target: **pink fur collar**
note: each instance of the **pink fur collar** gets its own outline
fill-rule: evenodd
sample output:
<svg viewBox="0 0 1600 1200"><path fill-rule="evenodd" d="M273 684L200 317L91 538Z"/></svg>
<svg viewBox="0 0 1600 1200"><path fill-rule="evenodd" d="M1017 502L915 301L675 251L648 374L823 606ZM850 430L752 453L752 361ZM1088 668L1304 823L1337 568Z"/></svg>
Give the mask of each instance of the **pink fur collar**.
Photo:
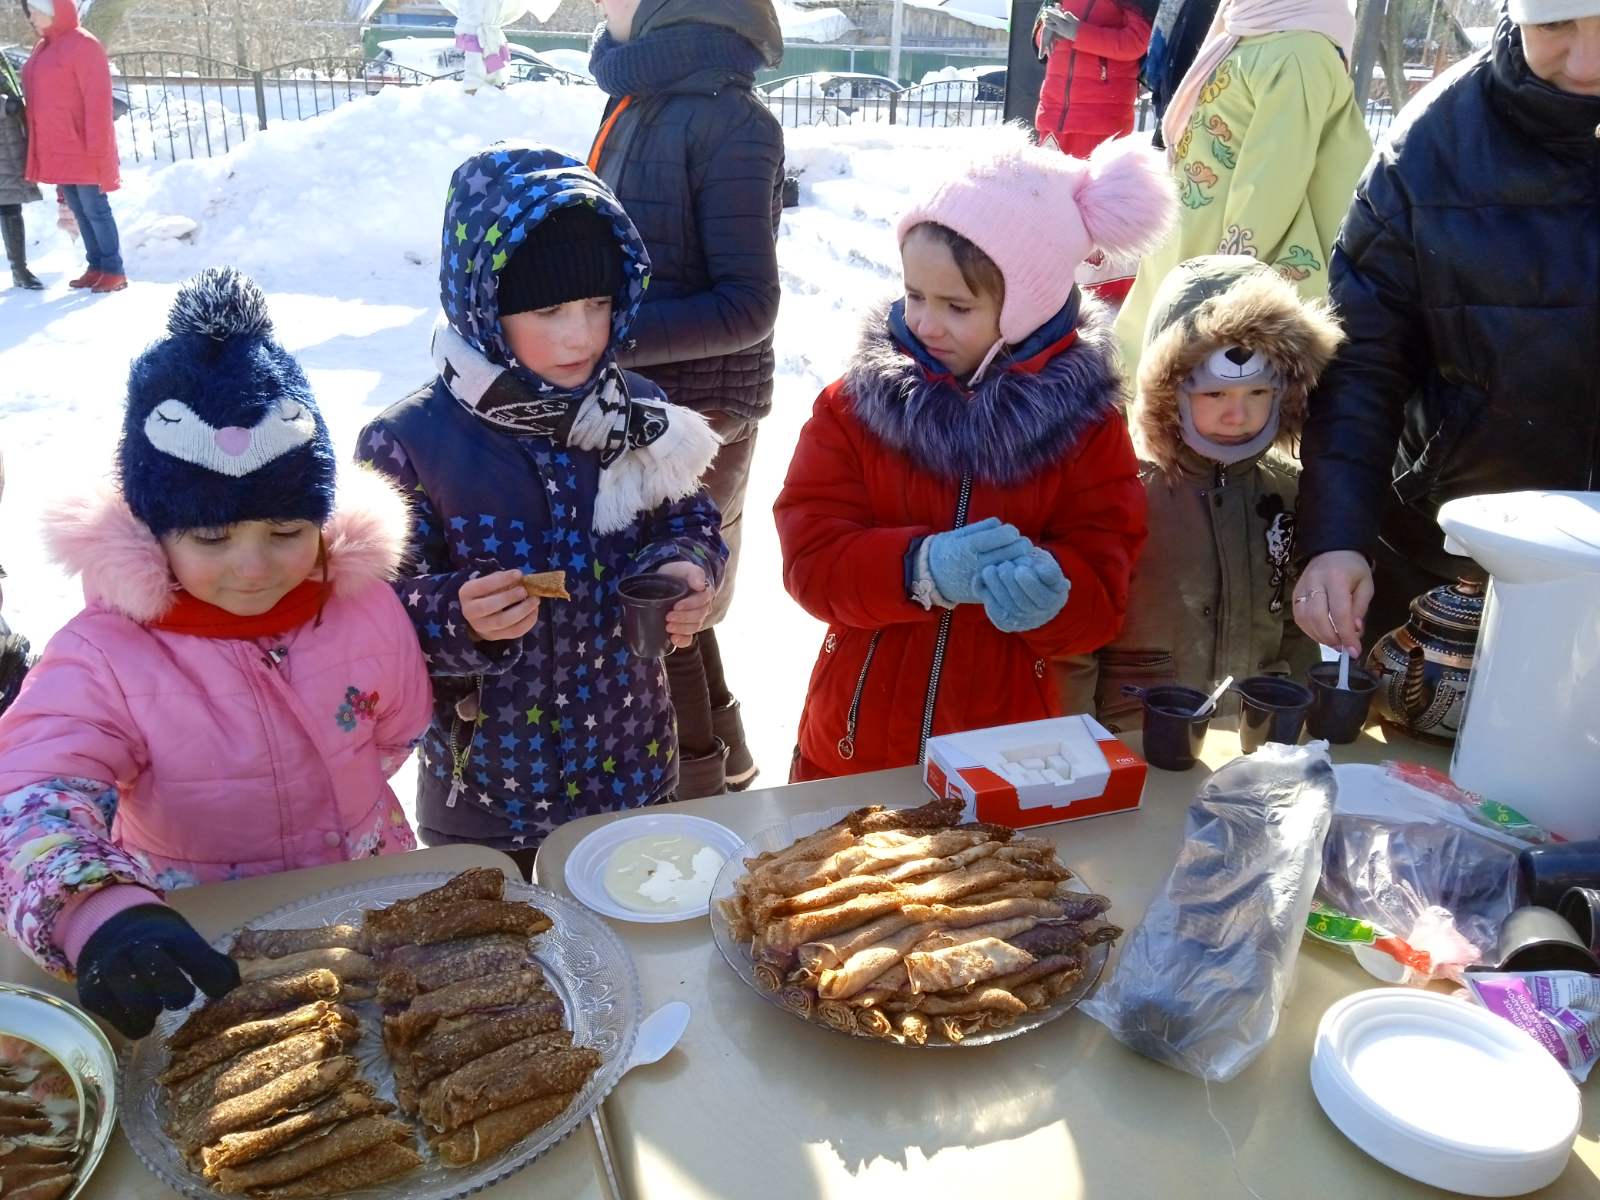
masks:
<svg viewBox="0 0 1600 1200"><path fill-rule="evenodd" d="M48 511L44 518L45 538L51 559L71 574L82 575L85 599L90 606L114 610L142 624L157 620L171 605L175 585L159 542L146 526L133 515L115 484L109 481L91 493L66 500ZM329 577L336 595L349 595L374 581L394 578L407 542L410 517L405 499L387 479L366 467L342 466L335 509L324 529Z"/></svg>

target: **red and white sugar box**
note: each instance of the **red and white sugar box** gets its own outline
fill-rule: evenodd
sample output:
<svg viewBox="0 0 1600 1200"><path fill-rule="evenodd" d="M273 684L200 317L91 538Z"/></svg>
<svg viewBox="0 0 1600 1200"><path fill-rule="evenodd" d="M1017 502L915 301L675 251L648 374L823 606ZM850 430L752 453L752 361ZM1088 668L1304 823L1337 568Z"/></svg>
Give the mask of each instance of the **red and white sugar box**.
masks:
<svg viewBox="0 0 1600 1200"><path fill-rule="evenodd" d="M1139 808L1147 770L1146 763L1091 716L1076 715L936 736L928 741L924 777L928 788L939 798L961 798L965 801L964 818L1017 827L1030 827Z"/></svg>

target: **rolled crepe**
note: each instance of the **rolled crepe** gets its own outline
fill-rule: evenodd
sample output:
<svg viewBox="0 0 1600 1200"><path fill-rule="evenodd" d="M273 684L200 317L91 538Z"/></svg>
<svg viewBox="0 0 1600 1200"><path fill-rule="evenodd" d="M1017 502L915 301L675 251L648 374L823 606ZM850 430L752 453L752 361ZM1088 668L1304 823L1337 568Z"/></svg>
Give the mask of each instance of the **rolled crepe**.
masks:
<svg viewBox="0 0 1600 1200"><path fill-rule="evenodd" d="M495 1049L430 1082L422 1091L422 1100L427 1103L443 1102L450 1095L460 1096L468 1093L510 1068L516 1068L552 1053L571 1049L571 1034L566 1031L556 1031L518 1040Z"/></svg>
<svg viewBox="0 0 1600 1200"><path fill-rule="evenodd" d="M277 957L241 958L236 952L233 956L239 967L241 980L248 981L321 968L330 970L346 984L370 981L377 978L377 966L373 959L354 950L342 947L311 949Z"/></svg>
<svg viewBox="0 0 1600 1200"><path fill-rule="evenodd" d="M34 1116L39 1114L40 1110L39 1102L26 1094L0 1093L0 1116Z"/></svg>
<svg viewBox="0 0 1600 1200"><path fill-rule="evenodd" d="M413 957L413 961L400 963L398 950L380 978L379 1002L390 1004L406 1002L418 995L464 980L513 970L528 963L529 947L526 939L515 935L497 934L412 948L419 951L442 950L437 954Z"/></svg>
<svg viewBox="0 0 1600 1200"><path fill-rule="evenodd" d="M54 1136L22 1135L0 1138L0 1172L8 1172L21 1165L44 1165L57 1166L72 1163L78 1157L79 1147L73 1136L64 1134Z"/></svg>
<svg viewBox="0 0 1600 1200"><path fill-rule="evenodd" d="M858 817L855 813L843 819L848 828L859 834L878 830L905 829L924 827L951 826L960 820L965 801L958 797L951 799L936 799L916 808L896 810L879 809Z"/></svg>
<svg viewBox="0 0 1600 1200"><path fill-rule="evenodd" d="M62 1173L19 1186L15 1186L8 1183L4 1194L8 1200L58 1200L70 1190L76 1182L76 1176L70 1173Z"/></svg>
<svg viewBox="0 0 1600 1200"><path fill-rule="evenodd" d="M236 1025L192 1046L181 1055L175 1055L167 1068L157 1078L160 1083L170 1086L230 1059L250 1048L283 1040L297 1033L319 1028L330 1028L357 1023L357 1016L346 1007L327 1001L317 1001L280 1015Z"/></svg>
<svg viewBox="0 0 1600 1200"><path fill-rule="evenodd" d="M562 1114L577 1094L569 1092L540 1097L485 1116L436 1140L433 1145L440 1158L451 1165L464 1165L490 1158Z"/></svg>
<svg viewBox="0 0 1600 1200"><path fill-rule="evenodd" d="M340 992L340 979L332 972L324 968L243 983L219 999L212 1001L191 1016L168 1040L169 1050L184 1049L253 1017L297 1006L320 999L334 999Z"/></svg>
<svg viewBox="0 0 1600 1200"><path fill-rule="evenodd" d="M1000 842L987 840L945 857L932 856L908 861L888 869L881 877L895 881L923 878L956 870L987 857L998 857L1005 848Z"/></svg>
<svg viewBox="0 0 1600 1200"><path fill-rule="evenodd" d="M353 1057L341 1057L312 1063L290 1070L268 1084L214 1106L183 1127L173 1131L178 1140L189 1152L217 1141L222 1135L264 1124L337 1091L357 1077L357 1065Z"/></svg>
<svg viewBox="0 0 1600 1200"><path fill-rule="evenodd" d="M10 1136L32 1134L45 1134L51 1131L53 1123L50 1118L42 1115L38 1116L8 1115L10 1116L0 1116L0 1136Z"/></svg>
<svg viewBox="0 0 1600 1200"><path fill-rule="evenodd" d="M1052 920L1039 923L1027 931L1006 938L1012 945L1042 959L1051 956L1070 952L1085 942L1087 930L1082 922L1067 920Z"/></svg>
<svg viewBox="0 0 1600 1200"><path fill-rule="evenodd" d="M18 1194L27 1194L24 1189L49 1181L53 1184L64 1178L71 1182L74 1176L61 1164L52 1164L30 1164L0 1165L0 1194L8 1198Z"/></svg>
<svg viewBox="0 0 1600 1200"><path fill-rule="evenodd" d="M290 1070L340 1055L359 1039L359 1025L352 1023L341 1023L312 1030L263 1047L232 1061L219 1064L187 1082L174 1094L171 1105L171 1121L180 1127L212 1106L263 1086Z"/></svg>
<svg viewBox="0 0 1600 1200"><path fill-rule="evenodd" d="M766 898L756 906L757 920L765 920L780 916L827 907L861 895L892 890L894 886L893 880L877 875L849 876L848 877L786 898L774 895Z"/></svg>
<svg viewBox="0 0 1600 1200"><path fill-rule="evenodd" d="M545 1053L515 1063L489 1076L474 1071L470 1076L457 1072L433 1083L425 1091L418 1112L433 1129L449 1132L484 1116L537 1097L579 1091L601 1061L599 1053L588 1047L575 1048Z"/></svg>
<svg viewBox="0 0 1600 1200"><path fill-rule="evenodd" d="M239 1167L224 1168L218 1174L217 1191L234 1193L288 1182L385 1142L394 1142L406 1146L413 1145L414 1133L407 1123L382 1115L369 1115L323 1127L293 1146Z"/></svg>
<svg viewBox="0 0 1600 1200"><path fill-rule="evenodd" d="M529 968L459 982L419 996L406 1010L384 1019L384 1039L408 1046L431 1029L439 1020L510 1005L524 1004L546 992L544 977L541 971Z"/></svg>
<svg viewBox="0 0 1600 1200"><path fill-rule="evenodd" d="M551 1047L570 1043L571 1033L560 1028L564 1016L560 1000L552 995L548 1000L537 1000L509 1010L505 1013L442 1032L438 1029L417 1043L410 1052L408 1063L410 1078L418 1085L428 1083L496 1050L531 1037L551 1035Z"/></svg>
<svg viewBox="0 0 1600 1200"><path fill-rule="evenodd" d="M911 991L915 993L949 991L1019 970L1035 962L1033 956L996 938L986 938L944 949L908 954L904 960Z"/></svg>
<svg viewBox="0 0 1600 1200"><path fill-rule="evenodd" d="M386 1141L286 1183L254 1190L252 1194L265 1200L307 1200L311 1198L339 1195L404 1175L422 1165L423 1159L413 1148L395 1141Z"/></svg>
<svg viewBox="0 0 1600 1200"><path fill-rule="evenodd" d="M364 947L361 928L355 925L339 924L306 929L276 930L241 930L229 953L237 959L254 958L280 958L309 951L339 948L361 951Z"/></svg>
<svg viewBox="0 0 1600 1200"><path fill-rule="evenodd" d="M40 1073L37 1069L17 1066L13 1064L0 1064L0 1092L9 1093L16 1093L24 1091L36 1081Z"/></svg>
<svg viewBox="0 0 1600 1200"><path fill-rule="evenodd" d="M856 1010L850 1005L842 1001L821 1001L817 1006L816 1015L821 1022L836 1030L846 1033L853 1033L857 1030L858 1016Z"/></svg>
<svg viewBox="0 0 1600 1200"><path fill-rule="evenodd" d="M930 1028L926 1018L915 1012L905 1012L896 1019L896 1029L902 1038L917 1045L925 1045L928 1039Z"/></svg>
<svg viewBox="0 0 1600 1200"><path fill-rule="evenodd" d="M862 1012L858 1019L858 1028L862 1031L875 1037L886 1038L891 1037L895 1031L894 1023L889 1016L880 1010L870 1009Z"/></svg>
<svg viewBox="0 0 1600 1200"><path fill-rule="evenodd" d="M504 895L505 875L495 868L473 868L459 874L439 887L422 893L415 897L399 901L379 909L369 910L364 914L364 929L368 932L392 929L406 924L425 913L469 901L501 901Z"/></svg>
<svg viewBox="0 0 1600 1200"><path fill-rule="evenodd" d="M1081 970L1082 961L1077 952L1040 958L1035 962L1008 974L991 978L987 981L990 986L1000 987L1013 991L1023 986L1063 972Z"/></svg>
<svg viewBox="0 0 1600 1200"><path fill-rule="evenodd" d="M966 994L949 996L931 995L922 998L918 1010L929 1016L952 1015L970 1015L988 1012L997 1012L1015 1017L1027 1011L1028 1005L1008 990L986 985Z"/></svg>
<svg viewBox="0 0 1600 1200"><path fill-rule="evenodd" d="M370 1085L363 1082L347 1086L334 1095L319 1101L274 1123L257 1128L228 1134L200 1152L206 1175L215 1179L222 1169L251 1161L283 1148L315 1130L345 1119L371 1114L385 1114L394 1112L394 1105L376 1098Z"/></svg>
<svg viewBox="0 0 1600 1200"><path fill-rule="evenodd" d="M465 900L443 909L415 912L402 919L395 919L375 928L369 921L367 933L375 952L381 955L401 945L425 945L474 936L493 934L514 934L528 938L549 929L552 923L549 917L538 909L525 903L490 900Z"/></svg>

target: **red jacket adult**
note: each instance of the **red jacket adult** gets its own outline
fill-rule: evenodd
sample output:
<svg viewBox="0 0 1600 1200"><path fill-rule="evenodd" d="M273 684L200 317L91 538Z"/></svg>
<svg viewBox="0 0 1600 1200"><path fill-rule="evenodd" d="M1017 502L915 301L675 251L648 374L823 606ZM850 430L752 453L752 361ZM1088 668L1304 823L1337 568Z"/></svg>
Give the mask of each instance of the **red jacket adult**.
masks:
<svg viewBox="0 0 1600 1200"><path fill-rule="evenodd" d="M56 0L54 19L22 69L29 133L26 177L31 181L55 185L90 183L109 193L120 185L120 170L114 127L110 66L100 41L79 26L75 0Z"/></svg>
<svg viewBox="0 0 1600 1200"><path fill-rule="evenodd" d="M1072 585L1067 604L1047 625L1021 635L1000 632L977 604L954 608L933 719L933 734L1043 718L1060 712L1048 659L1105 645L1121 630L1132 568L1145 539L1145 500L1119 399L1108 328L1095 302L1084 301L1089 319L1074 332L1070 315L1000 360L973 392L958 386L902 329L897 339L883 320L872 320L846 376L823 391L802 433L775 510L787 590L807 611L830 625L811 678L800 726L794 781L914 764L943 609L926 610L907 596L906 555L915 539L953 528L963 474L973 479L968 522L996 515L1054 554ZM859 692L852 750L840 751Z"/></svg>
<svg viewBox="0 0 1600 1200"><path fill-rule="evenodd" d="M1052 135L1068 150L1074 150L1067 142L1090 135L1098 139L1132 132L1140 61L1147 49L1153 28L1137 7L1114 0L1061 0L1059 7L1080 19L1076 39L1058 38L1049 53L1034 124L1041 136ZM1035 27L1035 46L1039 45L1042 29ZM1093 143L1079 147L1085 154Z"/></svg>

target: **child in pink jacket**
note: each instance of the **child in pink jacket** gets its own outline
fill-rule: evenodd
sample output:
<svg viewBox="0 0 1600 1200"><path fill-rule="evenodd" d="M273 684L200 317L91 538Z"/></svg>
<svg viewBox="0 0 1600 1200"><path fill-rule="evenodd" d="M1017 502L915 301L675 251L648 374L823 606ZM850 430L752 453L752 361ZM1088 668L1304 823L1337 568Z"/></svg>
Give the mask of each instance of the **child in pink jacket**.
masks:
<svg viewBox="0 0 1600 1200"><path fill-rule="evenodd" d="M232 270L210 270L180 289L164 337L133 363L115 486L53 513L45 528L55 559L83 578L87 607L53 638L0 725L0 904L8 933L48 971L77 978L81 1001L132 1037L147 1033L161 1008L183 1007L194 997L190 979L215 996L237 983L237 971L161 899L172 888L414 849L415 839L387 782L431 720L430 680L409 619L390 586L409 532L405 500L387 481L365 469L347 470L335 495L335 461L329 434L298 363L273 340L262 292Z"/></svg>

